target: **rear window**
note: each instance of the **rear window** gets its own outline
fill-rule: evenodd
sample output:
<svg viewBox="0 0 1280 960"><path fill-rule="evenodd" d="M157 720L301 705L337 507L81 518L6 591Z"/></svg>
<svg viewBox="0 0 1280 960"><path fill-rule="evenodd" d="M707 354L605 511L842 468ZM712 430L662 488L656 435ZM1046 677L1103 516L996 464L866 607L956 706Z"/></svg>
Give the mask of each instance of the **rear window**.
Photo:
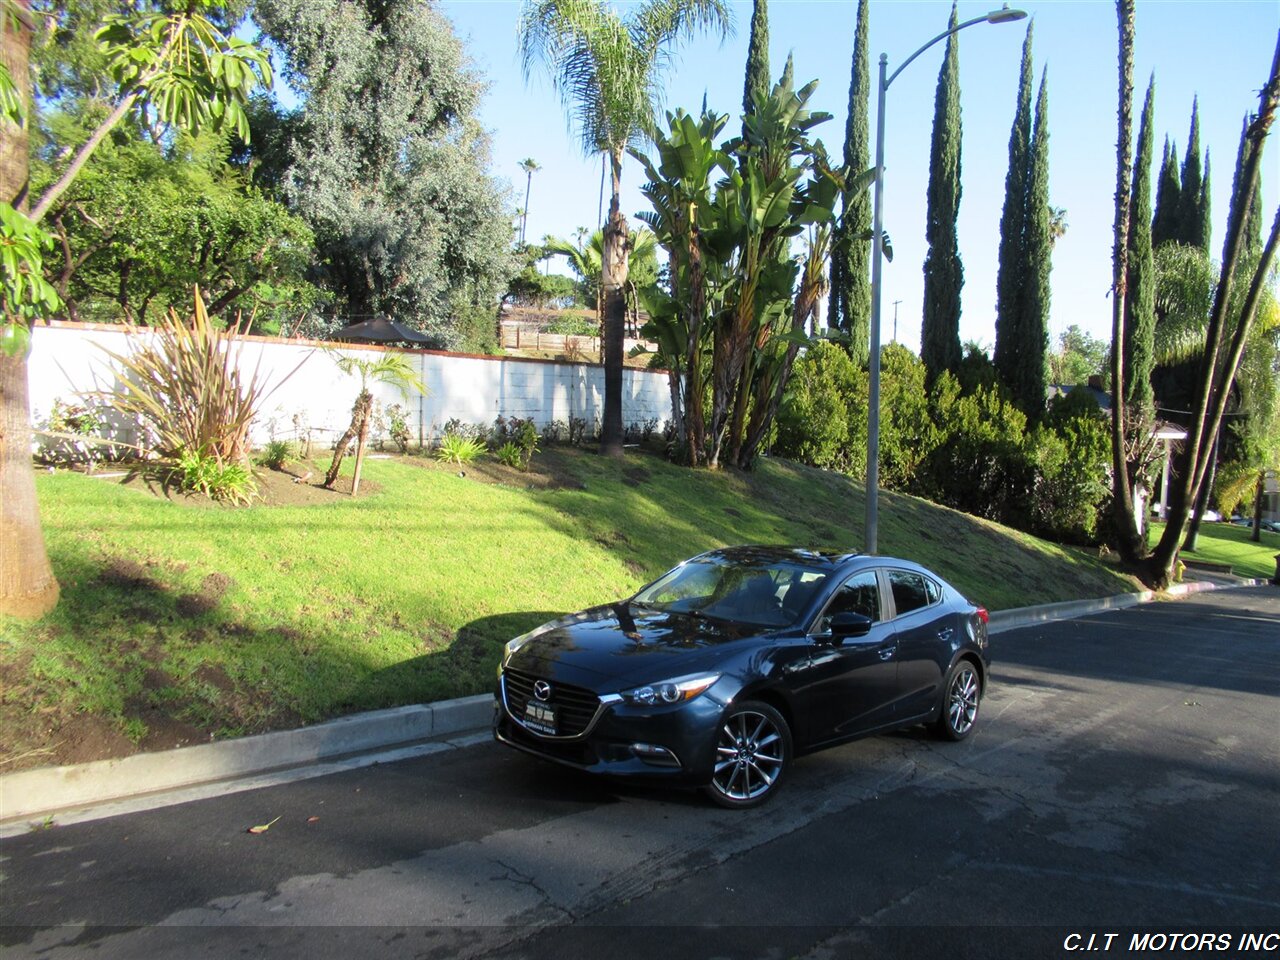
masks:
<svg viewBox="0 0 1280 960"><path fill-rule="evenodd" d="M940 599L940 587L921 574L899 570L889 570L888 574L897 613L900 616L928 606Z"/></svg>

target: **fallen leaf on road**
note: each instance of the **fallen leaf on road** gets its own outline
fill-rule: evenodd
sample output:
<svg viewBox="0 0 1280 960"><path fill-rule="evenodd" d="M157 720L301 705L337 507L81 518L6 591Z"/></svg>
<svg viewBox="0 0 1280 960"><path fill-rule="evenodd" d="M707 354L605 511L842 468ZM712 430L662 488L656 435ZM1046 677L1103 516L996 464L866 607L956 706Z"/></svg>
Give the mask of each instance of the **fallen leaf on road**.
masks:
<svg viewBox="0 0 1280 960"><path fill-rule="evenodd" d="M276 822L281 818L278 816L265 824L255 826L248 828L247 832L251 834L260 834L264 833Z"/></svg>
<svg viewBox="0 0 1280 960"><path fill-rule="evenodd" d="M309 823L313 823L319 821L320 817L318 816L310 816L307 821Z"/></svg>

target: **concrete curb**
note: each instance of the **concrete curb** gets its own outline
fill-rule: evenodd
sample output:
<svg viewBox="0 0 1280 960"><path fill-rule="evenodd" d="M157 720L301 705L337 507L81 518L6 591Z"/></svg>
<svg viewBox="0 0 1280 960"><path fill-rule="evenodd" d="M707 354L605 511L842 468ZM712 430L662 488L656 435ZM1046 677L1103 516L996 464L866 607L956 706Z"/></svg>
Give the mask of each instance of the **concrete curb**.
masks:
<svg viewBox="0 0 1280 960"><path fill-rule="evenodd" d="M414 705L358 714L302 728L110 760L0 774L0 837L22 831L29 822L69 811L78 812L69 821L97 817L125 811L120 801L154 794L154 803L128 804L130 809L167 805L204 795L230 792L228 784L238 781L245 790L261 783L264 775L279 773L276 781L308 777L307 768L343 769L435 751L421 748L425 741L487 729L492 718L492 697L488 694L428 704ZM1249 580L1228 584L1200 581L1177 585L1161 595L1153 591L992 612L989 632L995 634L1030 625L1053 622L1209 590L1260 585L1265 581Z"/></svg>
<svg viewBox="0 0 1280 960"><path fill-rule="evenodd" d="M1102 612L1124 609L1159 600L1189 596L1200 592L1262 585L1266 582L1252 578L1226 584L1209 581L1196 581L1177 584L1162 592L1147 590L1139 592L1089 600L1071 601L998 611L990 613L989 633L994 635L1006 631L1036 624L1076 618Z"/></svg>
<svg viewBox="0 0 1280 960"><path fill-rule="evenodd" d="M33 769L0 775L0 824L44 817L51 812L99 804L126 797L230 780L475 730L491 723L492 695L481 695L429 704L407 706L357 714L303 728L77 765Z"/></svg>

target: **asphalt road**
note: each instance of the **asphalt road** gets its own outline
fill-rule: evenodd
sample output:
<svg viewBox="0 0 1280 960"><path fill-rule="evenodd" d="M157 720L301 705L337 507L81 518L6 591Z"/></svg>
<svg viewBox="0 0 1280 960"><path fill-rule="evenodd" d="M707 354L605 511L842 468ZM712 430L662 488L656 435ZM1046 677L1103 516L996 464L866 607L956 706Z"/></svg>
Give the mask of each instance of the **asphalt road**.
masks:
<svg viewBox="0 0 1280 960"><path fill-rule="evenodd" d="M965 744L941 744L919 730L872 738L798 761L784 791L763 808L743 813L716 809L692 794L618 789L486 743L439 755L90 823L41 830L0 842L0 947L6 956L51 958L258 957L344 958L623 957L843 958L848 957L1068 957L1094 933L1094 955L1129 956L1130 934L1213 933L1238 939L1210 943L1211 957L1280 956L1280 588L1226 591L1001 634L993 639L994 676L975 734ZM1243 929L1274 933L1258 953L1240 950ZM1148 954L1189 956L1167 940L1147 940ZM276 817L265 834L245 832Z"/></svg>

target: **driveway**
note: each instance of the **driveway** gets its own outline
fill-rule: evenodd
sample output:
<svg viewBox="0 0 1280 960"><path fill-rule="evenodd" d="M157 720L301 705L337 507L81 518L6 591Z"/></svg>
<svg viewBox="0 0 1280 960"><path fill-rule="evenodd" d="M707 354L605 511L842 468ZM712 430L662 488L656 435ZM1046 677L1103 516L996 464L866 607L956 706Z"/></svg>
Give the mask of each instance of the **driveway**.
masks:
<svg viewBox="0 0 1280 960"><path fill-rule="evenodd" d="M767 806L744 813L720 810L689 794L616 789L485 742L454 752L91 823L35 831L0 843L0 940L10 956L124 958L222 956L379 957L850 957L859 956L1064 957L1090 944L1109 957L1128 956L1131 932L1221 934L1280 931L1280 589L1268 587L1222 592L1001 634L993 639L994 679L976 734L962 745L938 744L919 730L877 737L800 760L783 792ZM264 834L245 832L276 819Z"/></svg>

